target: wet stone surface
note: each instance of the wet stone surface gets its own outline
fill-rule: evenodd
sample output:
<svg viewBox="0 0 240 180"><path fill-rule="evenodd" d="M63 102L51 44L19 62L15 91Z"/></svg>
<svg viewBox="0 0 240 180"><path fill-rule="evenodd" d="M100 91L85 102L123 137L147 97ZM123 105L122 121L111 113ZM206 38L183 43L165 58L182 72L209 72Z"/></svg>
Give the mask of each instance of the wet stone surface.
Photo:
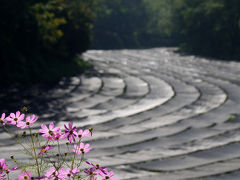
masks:
<svg viewBox="0 0 240 180"><path fill-rule="evenodd" d="M41 92L27 93L25 104L33 106L32 110L40 115L40 121L34 126L37 130L43 122L48 123L52 121L62 127L66 122L73 121L77 127L86 128L93 127L95 136L86 140L92 145L93 149L86 157L89 161L98 162L113 169L119 179L160 180L196 179L213 180L218 179L222 180L233 179L239 179L240 171L240 73L240 63L210 60L193 56L182 56L176 53L174 48L156 48L144 50L125 50L103 51L90 50L82 56L86 59L92 59L96 71L87 76L78 76L62 80L55 86ZM1 129L0 142L1 157L9 159L10 153L23 160L27 160L26 157L20 155L18 146ZM39 105L39 101L44 102Z"/></svg>

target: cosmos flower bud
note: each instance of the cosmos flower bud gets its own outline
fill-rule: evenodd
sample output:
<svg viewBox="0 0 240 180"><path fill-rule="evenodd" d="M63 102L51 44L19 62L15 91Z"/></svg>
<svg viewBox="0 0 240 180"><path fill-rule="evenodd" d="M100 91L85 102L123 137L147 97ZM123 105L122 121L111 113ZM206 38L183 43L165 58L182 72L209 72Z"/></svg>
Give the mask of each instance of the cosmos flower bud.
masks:
<svg viewBox="0 0 240 180"><path fill-rule="evenodd" d="M93 128L89 128L89 130L92 137Z"/></svg>
<svg viewBox="0 0 240 180"><path fill-rule="evenodd" d="M25 137L26 136L26 132L25 131L22 133L22 137Z"/></svg>
<svg viewBox="0 0 240 180"><path fill-rule="evenodd" d="M26 114L28 110L28 108L24 106L23 108L22 106L22 112Z"/></svg>

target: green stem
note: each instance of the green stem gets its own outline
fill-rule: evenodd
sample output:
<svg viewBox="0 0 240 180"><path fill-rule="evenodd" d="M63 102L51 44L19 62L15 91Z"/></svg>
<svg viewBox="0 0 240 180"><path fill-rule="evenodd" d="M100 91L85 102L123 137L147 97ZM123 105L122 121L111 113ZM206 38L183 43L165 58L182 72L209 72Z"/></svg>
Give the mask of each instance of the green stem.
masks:
<svg viewBox="0 0 240 180"><path fill-rule="evenodd" d="M82 153L81 159L77 167L78 169L83 161L84 157L84 153Z"/></svg>
<svg viewBox="0 0 240 180"><path fill-rule="evenodd" d="M32 141L34 153L34 158L36 162L37 167L38 177L40 177L40 171L39 167L38 160L36 152L36 149L34 141L32 132L30 127L27 128L29 129Z"/></svg>
<svg viewBox="0 0 240 180"><path fill-rule="evenodd" d="M32 157L33 157L32 153L24 146L18 138L15 138L13 134L11 134L11 132L4 126L3 125L4 130L12 137L12 140L13 138L15 142L16 142L23 147L26 152Z"/></svg>
<svg viewBox="0 0 240 180"><path fill-rule="evenodd" d="M65 159L66 161L66 157L63 157L60 150L60 146L59 141L57 141L58 143L58 152L60 157L61 155L62 162L66 164L68 166L70 166L66 163Z"/></svg>
<svg viewBox="0 0 240 180"><path fill-rule="evenodd" d="M74 153L74 158L72 160L71 171L73 169L74 163L76 157L76 153Z"/></svg>
<svg viewBox="0 0 240 180"><path fill-rule="evenodd" d="M71 170L73 170L74 162L76 157L76 153L74 153L74 158L72 160ZM80 144L81 140L82 139L80 139L77 144Z"/></svg>

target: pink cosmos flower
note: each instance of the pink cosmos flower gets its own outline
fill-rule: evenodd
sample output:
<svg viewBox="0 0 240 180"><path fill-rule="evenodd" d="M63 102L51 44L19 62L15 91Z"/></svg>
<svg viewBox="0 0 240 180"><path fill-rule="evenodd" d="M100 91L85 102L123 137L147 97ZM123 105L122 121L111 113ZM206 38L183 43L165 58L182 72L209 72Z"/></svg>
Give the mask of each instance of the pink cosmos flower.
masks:
<svg viewBox="0 0 240 180"><path fill-rule="evenodd" d="M93 131L93 128L89 128L89 130L92 137L93 132L92 134Z"/></svg>
<svg viewBox="0 0 240 180"><path fill-rule="evenodd" d="M74 144L74 149L71 150L76 153L78 155L82 154L83 153L87 153L93 148L88 147L91 145L88 144L84 145L84 143L80 143L80 145L79 146L75 145Z"/></svg>
<svg viewBox="0 0 240 180"><path fill-rule="evenodd" d="M30 126L35 122L38 120L38 119L39 118L34 115L31 116L33 117L28 116L26 117L26 121L20 121L17 125L17 127L21 127L19 128L23 129Z"/></svg>
<svg viewBox="0 0 240 180"><path fill-rule="evenodd" d="M5 159L0 159L0 174L1 176L4 172L5 174L5 170L6 171L8 166L7 165L5 162Z"/></svg>
<svg viewBox="0 0 240 180"><path fill-rule="evenodd" d="M46 128L48 127L44 124L41 125L41 127L42 129L38 130L42 133L44 134L42 136L48 139L49 140L54 140L56 134L60 132L60 127L55 127L54 129L54 124L52 121L49 125L49 128Z"/></svg>
<svg viewBox="0 0 240 180"><path fill-rule="evenodd" d="M88 129L83 131L84 130L80 129L77 134L77 136L79 139L82 138L87 137L91 135L90 131Z"/></svg>
<svg viewBox="0 0 240 180"><path fill-rule="evenodd" d="M50 179L51 178L59 177L58 176L59 174L57 170L53 167L51 167L45 174L46 177Z"/></svg>
<svg viewBox="0 0 240 180"><path fill-rule="evenodd" d="M5 175L11 171L17 170L19 168L15 167L8 169L8 165L5 163L5 159L0 159L0 179L3 178L4 180Z"/></svg>
<svg viewBox="0 0 240 180"><path fill-rule="evenodd" d="M98 174L98 170L97 172L95 168L87 168L89 169L85 169L84 172L85 173L88 175L89 175L89 180L94 180L98 178L96 177Z"/></svg>
<svg viewBox="0 0 240 180"><path fill-rule="evenodd" d="M53 137L53 140L58 141L59 141L66 138L66 134L61 132L61 130L60 130L56 132Z"/></svg>
<svg viewBox="0 0 240 180"><path fill-rule="evenodd" d="M68 126L70 127L68 127L65 125L64 124L65 129L65 133L70 144L72 141L72 139L75 143L75 138L77 135L76 129L77 130L76 126L73 127L73 123L71 122L69 122Z"/></svg>
<svg viewBox="0 0 240 180"><path fill-rule="evenodd" d="M73 178L81 171L79 170L76 168L75 167L72 171L70 168L65 169L67 170L60 169L59 172L60 175L62 177L60 178L67 179Z"/></svg>
<svg viewBox="0 0 240 180"><path fill-rule="evenodd" d="M105 173L101 172L99 174L103 179L101 180L117 180L117 178L116 177L112 177L114 176L114 172L112 171L108 172L106 168L106 170Z"/></svg>
<svg viewBox="0 0 240 180"><path fill-rule="evenodd" d="M1 116L0 120L0 124L5 125L5 114L4 112Z"/></svg>
<svg viewBox="0 0 240 180"><path fill-rule="evenodd" d="M15 125L22 121L24 119L25 115L20 113L20 111L17 111L16 114L12 113L10 113L10 117L9 115L6 119L9 124Z"/></svg>
<svg viewBox="0 0 240 180"><path fill-rule="evenodd" d="M107 172L107 168L105 167L100 167L100 165L98 164L94 165L93 163L86 161L87 164L91 165L93 170L95 170L95 171L98 175L99 171L103 171L101 172L105 173Z"/></svg>
<svg viewBox="0 0 240 180"><path fill-rule="evenodd" d="M97 180L97 177L92 176L92 178L91 176L89 180Z"/></svg>
<svg viewBox="0 0 240 180"><path fill-rule="evenodd" d="M58 170L57 170L53 167L51 167L50 170L45 173L45 177L47 177L45 179L50 180L61 179L65 179L63 178L61 173L63 172L62 168Z"/></svg>
<svg viewBox="0 0 240 180"><path fill-rule="evenodd" d="M24 171L22 172L20 173L22 174L18 175L18 179L21 180L31 180L32 174L31 172L27 171L26 172Z"/></svg>
<svg viewBox="0 0 240 180"><path fill-rule="evenodd" d="M52 148L52 146L50 145L46 145L48 146L42 146L41 150L38 155L41 155Z"/></svg>

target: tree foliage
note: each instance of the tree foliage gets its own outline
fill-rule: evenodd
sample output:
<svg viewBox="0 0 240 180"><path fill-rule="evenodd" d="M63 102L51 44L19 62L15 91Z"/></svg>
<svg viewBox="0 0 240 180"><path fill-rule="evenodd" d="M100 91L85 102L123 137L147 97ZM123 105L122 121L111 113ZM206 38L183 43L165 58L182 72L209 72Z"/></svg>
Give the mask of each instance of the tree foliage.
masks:
<svg viewBox="0 0 240 180"><path fill-rule="evenodd" d="M195 53L203 55L226 58L239 58L240 56L240 1L236 0L197 0L193 1L189 0L174 0L173 5L173 16L172 20L174 23L174 27L172 32L181 32L183 37L183 41L181 44L181 48L186 51Z"/></svg>
<svg viewBox="0 0 240 180"><path fill-rule="evenodd" d="M145 9L142 0L110 0L112 1L104 0L99 0L99 5L97 9L96 8L97 19L94 25L94 29L93 48L129 48L139 46L140 35L144 32L146 21L147 22Z"/></svg>
<svg viewBox="0 0 240 180"><path fill-rule="evenodd" d="M23 81L27 81L50 80L52 76L59 77L60 73L58 67L67 65L75 62L74 56L83 52L90 46L92 25L94 17L92 9L94 5L94 1L80 0L76 0L72 1L68 0L30 0L26 1L22 0L2 0L0 8L0 65L1 77L0 81L10 82Z"/></svg>
<svg viewBox="0 0 240 180"><path fill-rule="evenodd" d="M181 49L188 52L204 55L218 57L226 57L240 58L240 0L157 0L153 1L145 0L114 0L110 1L106 0L99 0L99 5L96 11L97 19L95 23L94 31L93 48L133 48L159 46L180 45Z"/></svg>
<svg viewBox="0 0 240 180"><path fill-rule="evenodd" d="M138 48L158 46L167 46L171 45L176 44L177 40L177 36L170 34L172 25L170 20L171 16L171 7L168 0L159 0L155 1L143 0L114 0L110 1L106 0L99 0L99 4L96 13L97 17L94 26L93 43L92 48L104 48L108 49L117 48Z"/></svg>

